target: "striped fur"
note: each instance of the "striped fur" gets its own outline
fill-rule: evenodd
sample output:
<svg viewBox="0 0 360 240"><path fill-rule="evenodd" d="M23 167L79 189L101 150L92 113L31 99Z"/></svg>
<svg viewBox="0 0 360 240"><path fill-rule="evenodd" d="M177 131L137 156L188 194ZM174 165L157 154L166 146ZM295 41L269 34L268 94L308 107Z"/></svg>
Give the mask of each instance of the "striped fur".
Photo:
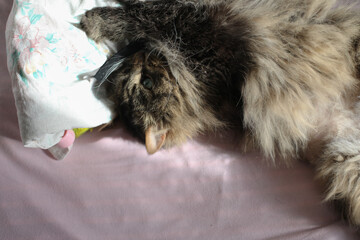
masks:
<svg viewBox="0 0 360 240"><path fill-rule="evenodd" d="M360 109L358 105L360 66L359 40L360 36L360 13L349 6L337 6L334 0L160 0L150 2L126 1L123 8L98 8L88 11L82 19L81 24L88 36L98 41L106 38L119 43L126 39L130 41L144 39L147 43L145 49L132 57L110 78L109 93L118 107L119 114L140 137L144 139L144 132L150 127L167 132L165 147L178 144L200 132L211 131L227 128L234 128L242 134L246 132L269 159L281 158L286 159L306 156L318 171L318 176L327 188L327 200L342 202L352 223L360 225ZM151 90L145 89L142 83L149 76L154 80L154 86Z"/></svg>

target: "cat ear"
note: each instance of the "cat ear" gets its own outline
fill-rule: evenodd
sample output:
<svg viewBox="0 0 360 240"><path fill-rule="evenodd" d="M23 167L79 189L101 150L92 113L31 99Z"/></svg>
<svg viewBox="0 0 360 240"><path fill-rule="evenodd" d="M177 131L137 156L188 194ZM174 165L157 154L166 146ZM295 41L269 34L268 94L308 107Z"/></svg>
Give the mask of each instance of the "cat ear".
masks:
<svg viewBox="0 0 360 240"><path fill-rule="evenodd" d="M155 153L164 145L166 137L167 131L165 130L156 131L152 128L154 127L150 127L146 130L145 135L145 143L147 151L149 154L153 154Z"/></svg>

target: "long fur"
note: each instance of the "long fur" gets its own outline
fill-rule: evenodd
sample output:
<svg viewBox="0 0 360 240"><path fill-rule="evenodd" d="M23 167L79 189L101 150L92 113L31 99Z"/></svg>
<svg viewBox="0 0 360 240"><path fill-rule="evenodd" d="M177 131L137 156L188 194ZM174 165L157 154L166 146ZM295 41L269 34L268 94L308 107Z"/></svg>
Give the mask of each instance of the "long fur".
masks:
<svg viewBox="0 0 360 240"><path fill-rule="evenodd" d="M140 137L144 138L144 132L151 127L167 131L166 146L180 143L199 132L225 128L235 128L251 135L255 142L269 159L308 156L310 162L314 164L318 172L318 178L322 180L327 188L326 199L342 202L351 222L360 225L360 109L358 105L360 66L360 13L349 6L337 6L335 0L219 0L160 0L147 2L131 1L122 1L124 8L98 8L88 11L81 20L81 26L90 37L97 41L108 39L119 43L126 39L130 41L143 39L147 42L144 51L135 55L111 77L110 94L118 107L119 115L124 118ZM155 86L150 90L141 86L144 76L154 78ZM315 154L310 154L314 146L320 147Z"/></svg>

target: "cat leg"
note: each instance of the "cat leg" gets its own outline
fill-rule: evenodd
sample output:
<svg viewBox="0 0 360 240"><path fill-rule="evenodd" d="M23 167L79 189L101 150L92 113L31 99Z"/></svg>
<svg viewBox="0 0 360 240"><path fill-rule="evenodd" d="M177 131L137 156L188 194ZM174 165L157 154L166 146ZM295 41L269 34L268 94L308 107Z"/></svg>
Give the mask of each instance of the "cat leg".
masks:
<svg viewBox="0 0 360 240"><path fill-rule="evenodd" d="M113 41L119 41L125 38L124 34L126 33L125 28L126 30L127 22L121 17L124 16L124 10L121 8L103 7L99 7L90 10L86 12L82 17L80 23L80 27L84 30L88 37L92 39L97 42L107 39Z"/></svg>
<svg viewBox="0 0 360 240"><path fill-rule="evenodd" d="M343 120L338 122L338 129L337 133L334 137L329 139L322 152L320 158L316 163L318 178L326 185L326 200L329 201L335 202L342 212L345 218L349 220L349 222L356 225L360 225L360 132L359 127L356 122L356 118L353 120L344 118Z"/></svg>
<svg viewBox="0 0 360 240"><path fill-rule="evenodd" d="M167 1L150 1L146 2L132 1L126 1L123 7L111 8L113 7L102 7L91 9L84 14L80 22L81 28L85 31L89 38L98 41L105 39L116 42L123 42L125 38L131 41L141 39L145 39L154 41L171 42L178 40L178 36L185 36L188 34L198 33L208 20L209 16L208 8L198 8L193 5L185 4L180 1L169 0ZM200 32L197 36L201 35Z"/></svg>

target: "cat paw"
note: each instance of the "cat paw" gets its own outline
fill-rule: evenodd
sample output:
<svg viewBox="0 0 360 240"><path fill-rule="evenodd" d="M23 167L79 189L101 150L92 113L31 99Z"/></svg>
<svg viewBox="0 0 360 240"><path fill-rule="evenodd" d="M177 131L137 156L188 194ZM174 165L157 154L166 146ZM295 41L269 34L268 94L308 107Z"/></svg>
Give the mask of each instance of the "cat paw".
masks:
<svg viewBox="0 0 360 240"><path fill-rule="evenodd" d="M325 200L334 202L336 206L340 211L345 219L356 226L360 226L360 155L354 152L347 151L347 153L337 153L330 156L328 155L324 160L319 162L318 169L318 179L320 179L326 188L326 195Z"/></svg>
<svg viewBox="0 0 360 240"><path fill-rule="evenodd" d="M99 13L101 12L100 8L96 8L85 12L85 14L81 17L80 24L81 29L85 32L88 37L88 38L92 39L97 42L102 38L101 29L102 24L103 26L103 20Z"/></svg>

